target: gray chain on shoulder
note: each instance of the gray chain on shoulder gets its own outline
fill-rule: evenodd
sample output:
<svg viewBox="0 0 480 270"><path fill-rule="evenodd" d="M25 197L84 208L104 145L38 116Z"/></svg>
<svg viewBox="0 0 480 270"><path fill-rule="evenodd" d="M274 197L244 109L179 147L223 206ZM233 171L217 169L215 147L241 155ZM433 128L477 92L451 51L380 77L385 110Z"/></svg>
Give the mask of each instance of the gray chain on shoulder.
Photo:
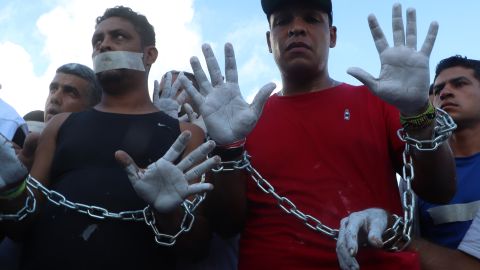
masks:
<svg viewBox="0 0 480 270"><path fill-rule="evenodd" d="M192 226L195 219L193 213L206 197L205 193L201 195L195 195L194 200L193 201L185 200L181 205L185 212L179 231L173 235L164 234L160 233L156 226L155 212L148 206L141 210L114 212L108 210L102 207L73 202L69 200L63 195L57 191L51 190L46 187L33 177L29 175L27 182L28 185L44 194L50 202L58 206L63 206L67 208L100 220L107 219L130 221L144 221L151 228L155 235L155 241L159 244L165 246L170 246L174 245L178 236L185 232L188 232ZM29 190L34 200L33 193ZM204 174L201 179L204 180Z"/></svg>
<svg viewBox="0 0 480 270"><path fill-rule="evenodd" d="M436 112L435 125L433 133L432 139L428 140L418 140L409 136L402 127L397 132L398 137L404 142L410 145L420 151L431 151L435 150L444 142L451 136L452 132L456 129L457 125L449 115L443 110L439 108L436 108Z"/></svg>
<svg viewBox="0 0 480 270"><path fill-rule="evenodd" d="M0 214L0 221L21 221L27 217L28 215L33 213L36 209L36 200L34 194L31 189L27 186L26 188L27 190L27 196L25 200L25 204L17 213L13 214Z"/></svg>

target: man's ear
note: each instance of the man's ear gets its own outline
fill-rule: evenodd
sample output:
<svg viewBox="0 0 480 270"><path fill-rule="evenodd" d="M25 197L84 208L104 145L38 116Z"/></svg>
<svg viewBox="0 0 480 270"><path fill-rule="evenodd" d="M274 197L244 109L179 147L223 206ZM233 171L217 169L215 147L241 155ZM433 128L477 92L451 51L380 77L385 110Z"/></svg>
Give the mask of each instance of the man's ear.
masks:
<svg viewBox="0 0 480 270"><path fill-rule="evenodd" d="M266 38L270 54L271 53L272 53L270 38L270 31L267 31L266 34Z"/></svg>
<svg viewBox="0 0 480 270"><path fill-rule="evenodd" d="M148 47L144 48L144 62L146 66L151 67L151 66L156 60L158 56L158 51L155 46L146 46Z"/></svg>
<svg viewBox="0 0 480 270"><path fill-rule="evenodd" d="M331 26L329 32L330 30L330 48L334 48L336 46L337 36L337 28L335 26Z"/></svg>

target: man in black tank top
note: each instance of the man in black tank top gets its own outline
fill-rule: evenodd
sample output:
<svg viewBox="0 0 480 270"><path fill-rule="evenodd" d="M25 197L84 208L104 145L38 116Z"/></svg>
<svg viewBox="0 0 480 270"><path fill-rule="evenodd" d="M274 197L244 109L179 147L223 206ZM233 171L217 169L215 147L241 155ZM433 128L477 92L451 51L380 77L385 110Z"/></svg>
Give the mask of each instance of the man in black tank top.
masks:
<svg viewBox="0 0 480 270"><path fill-rule="evenodd" d="M208 222L203 218L201 207L194 209L188 204L183 203L186 198L210 190L213 185L206 183L195 183L203 173L219 163L218 156L201 162L214 146L213 142L204 143L205 135L199 127L188 123L180 123L157 109L150 100L148 90L148 73L158 54L155 44L155 32L145 17L125 7L118 6L106 10L102 16L97 18L95 30L92 39L94 70L103 89L101 101L93 108L83 112L59 114L52 118L42 133L30 174L29 184L37 182L47 188L35 188L48 196L48 201L36 191L37 207L34 219L30 215L26 221L6 223L5 230L10 235L20 235L25 239L20 269L175 269L176 254L182 254L186 260L197 256L204 250L210 236ZM10 185L13 189L2 188L0 195L9 200L0 200L1 213L15 212L23 206L28 193L25 184L20 180ZM164 247L170 243L174 247ZM195 210L194 216L188 213Z"/></svg>

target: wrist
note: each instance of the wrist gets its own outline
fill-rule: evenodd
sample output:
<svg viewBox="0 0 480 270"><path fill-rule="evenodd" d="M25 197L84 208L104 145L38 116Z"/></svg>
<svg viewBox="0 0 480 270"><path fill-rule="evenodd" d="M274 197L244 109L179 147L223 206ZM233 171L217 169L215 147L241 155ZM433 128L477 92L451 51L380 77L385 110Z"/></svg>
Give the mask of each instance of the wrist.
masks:
<svg viewBox="0 0 480 270"><path fill-rule="evenodd" d="M21 182L21 183L10 189L0 193L0 200L11 200L16 198L23 194L26 188L26 179L22 181Z"/></svg>
<svg viewBox="0 0 480 270"><path fill-rule="evenodd" d="M436 114L436 109L432 104L431 102L428 102L427 108L423 110L423 112L413 116L407 116L402 113L401 113L400 117L400 121L402 125L405 129L412 129L410 130L422 129L432 125L432 124L435 120Z"/></svg>
<svg viewBox="0 0 480 270"><path fill-rule="evenodd" d="M244 139L239 140L229 144L223 145L217 145L211 153L211 156L218 155L222 160L223 161L236 160L243 154L245 150L244 146L246 141L245 137Z"/></svg>

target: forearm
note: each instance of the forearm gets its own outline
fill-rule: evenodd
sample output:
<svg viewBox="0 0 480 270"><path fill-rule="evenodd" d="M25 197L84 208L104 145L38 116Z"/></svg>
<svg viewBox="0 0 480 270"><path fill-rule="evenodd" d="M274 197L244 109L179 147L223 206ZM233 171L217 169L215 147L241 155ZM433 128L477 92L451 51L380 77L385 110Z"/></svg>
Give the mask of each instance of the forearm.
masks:
<svg viewBox="0 0 480 270"><path fill-rule="evenodd" d="M443 142L436 150L430 151L421 151L410 145L410 154L413 162L414 172L414 180L412 186L416 193L424 200L435 203L445 203L451 200L455 193L456 189L456 178L455 163L452 152L447 142ZM417 130L406 130L408 135L418 140L432 140L433 128L433 123L431 126Z"/></svg>
<svg viewBox="0 0 480 270"><path fill-rule="evenodd" d="M477 259L460 251L447 248L437 245L422 239L414 239L409 246L409 249L418 253L420 257L421 268L427 270L447 270L456 269L469 270L480 269L480 261Z"/></svg>
<svg viewBox="0 0 480 270"><path fill-rule="evenodd" d="M193 213L192 217L186 213L183 207L179 207L170 213L165 213L161 214L155 211L152 212L155 216L156 227L159 233L164 235L156 240L163 242L173 244L172 247L179 256L186 256L186 258L196 259L205 255L211 236L211 232L208 220L204 216L203 210L201 204ZM188 228L192 225L189 231Z"/></svg>
<svg viewBox="0 0 480 270"><path fill-rule="evenodd" d="M246 204L246 172L243 170L234 170L236 171L212 173L209 176L214 186L214 190L209 193L206 200L206 206L207 214L212 224L213 230L225 237L229 237L242 231L245 222L247 209Z"/></svg>

